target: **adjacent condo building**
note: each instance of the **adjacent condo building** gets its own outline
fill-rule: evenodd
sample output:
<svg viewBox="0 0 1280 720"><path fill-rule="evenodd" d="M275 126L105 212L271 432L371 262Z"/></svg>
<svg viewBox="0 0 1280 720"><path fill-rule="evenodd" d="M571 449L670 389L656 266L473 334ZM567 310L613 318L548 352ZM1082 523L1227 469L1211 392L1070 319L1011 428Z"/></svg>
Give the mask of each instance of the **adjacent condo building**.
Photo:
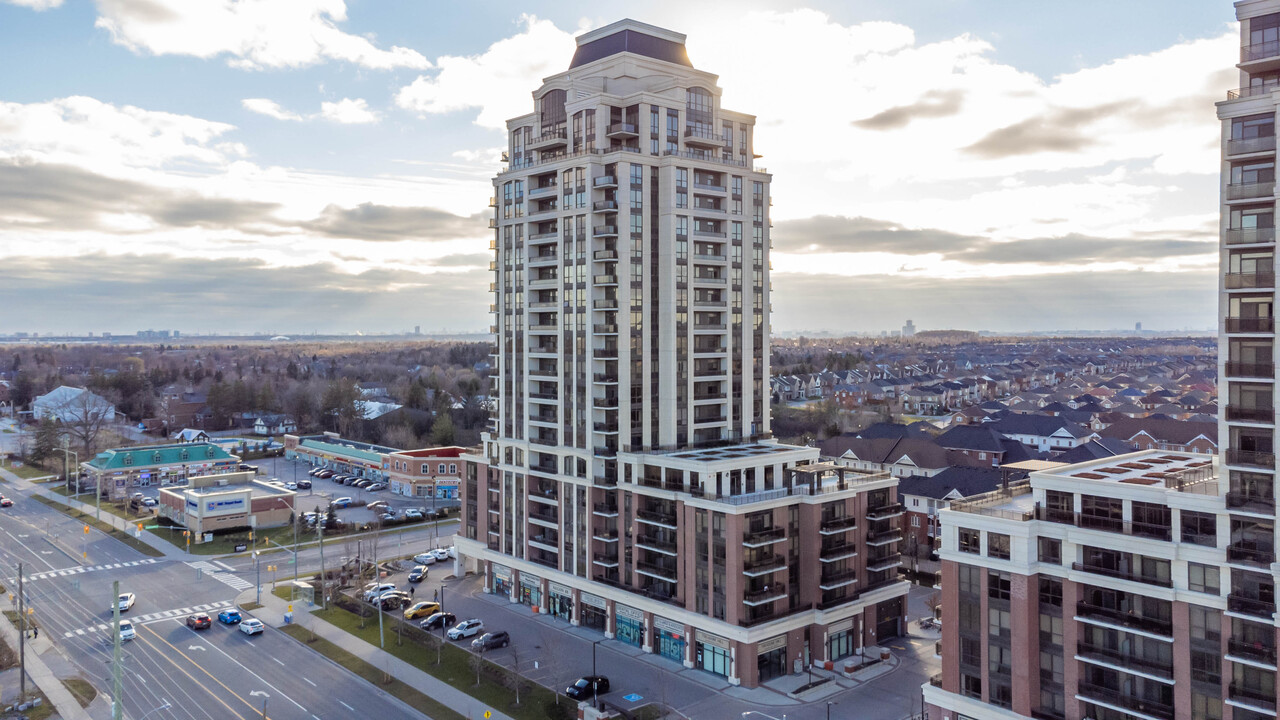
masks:
<svg viewBox="0 0 1280 720"><path fill-rule="evenodd" d="M900 631L906 585L897 581L900 518L895 479L817 463L818 450L775 443L769 431L769 175L754 163L754 117L722 107L716 77L691 66L680 33L623 20L580 36L568 71L548 77L532 95L532 113L508 120L507 168L494 179L493 297L496 412L480 453L463 457L463 531L457 548L471 569L484 574L488 590L670 659L750 687L813 662L835 662Z"/></svg>
<svg viewBox="0 0 1280 720"><path fill-rule="evenodd" d="M1234 3L1242 34L1238 84L1217 107L1222 124L1220 281L1220 454L1213 456L1152 450L1032 473L1029 482L959 503L942 512L943 672L923 689L931 719L1048 718L1112 720L1258 720L1277 717L1277 675L1275 448L1275 123L1280 86L1280 0L1243 0Z"/></svg>

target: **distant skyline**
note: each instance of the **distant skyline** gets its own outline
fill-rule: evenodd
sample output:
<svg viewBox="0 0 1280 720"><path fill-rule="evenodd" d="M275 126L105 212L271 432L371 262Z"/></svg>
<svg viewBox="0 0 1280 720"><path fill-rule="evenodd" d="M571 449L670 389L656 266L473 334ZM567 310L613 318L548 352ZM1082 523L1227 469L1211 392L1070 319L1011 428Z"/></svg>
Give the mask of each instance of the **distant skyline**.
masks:
<svg viewBox="0 0 1280 720"><path fill-rule="evenodd" d="M567 69L576 33L628 16L687 34L692 64L720 76L726 106L758 115L757 150L774 177L774 326L777 331L879 332L913 318L918 329L1028 330L1216 328L1219 135L1213 104L1238 82L1233 66L1239 40L1230 2L1101 1L1021 6L1016 14L998 0L823 2L650 3L642 9L618 2L441 4L324 0L180 3L163 0L0 0L0 277L0 332L132 332L143 329L348 333L377 327L482 332L489 326L487 203L508 117L528 112L541 78Z"/></svg>

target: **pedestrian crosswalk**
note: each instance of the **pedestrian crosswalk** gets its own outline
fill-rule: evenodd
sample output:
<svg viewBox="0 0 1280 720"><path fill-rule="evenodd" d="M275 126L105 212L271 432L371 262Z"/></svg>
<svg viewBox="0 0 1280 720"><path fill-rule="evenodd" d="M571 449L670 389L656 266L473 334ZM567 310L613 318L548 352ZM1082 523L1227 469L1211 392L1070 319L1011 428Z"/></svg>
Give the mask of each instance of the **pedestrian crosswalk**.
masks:
<svg viewBox="0 0 1280 720"><path fill-rule="evenodd" d="M195 569L201 570L208 574L218 581L231 587L237 590L244 590L253 587L253 583L224 570L224 566L220 567L204 560L196 562L186 562L187 565Z"/></svg>
<svg viewBox="0 0 1280 720"><path fill-rule="evenodd" d="M144 560L119 563L110 563L93 566L68 568L43 572L27 576L26 580L36 580L55 577L62 577L96 571L118 569L153 564L158 561L153 558Z"/></svg>
<svg viewBox="0 0 1280 720"><path fill-rule="evenodd" d="M208 604L204 604L140 615L121 614L122 619L127 619L135 625L147 624L176 618L180 619L197 612L204 612L214 615L223 609L232 607L233 603L229 599ZM111 623L99 623L63 633L65 638L90 635L110 631Z"/></svg>

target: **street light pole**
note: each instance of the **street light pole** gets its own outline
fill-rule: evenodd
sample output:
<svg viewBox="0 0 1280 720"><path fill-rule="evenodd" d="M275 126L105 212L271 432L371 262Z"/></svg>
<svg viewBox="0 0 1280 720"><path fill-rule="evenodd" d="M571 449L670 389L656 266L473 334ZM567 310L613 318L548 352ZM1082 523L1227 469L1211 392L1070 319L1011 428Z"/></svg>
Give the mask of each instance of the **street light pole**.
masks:
<svg viewBox="0 0 1280 720"><path fill-rule="evenodd" d="M599 706L598 696L597 647L599 643L605 640L602 638L592 642L592 678L593 700L594 707L598 710Z"/></svg>

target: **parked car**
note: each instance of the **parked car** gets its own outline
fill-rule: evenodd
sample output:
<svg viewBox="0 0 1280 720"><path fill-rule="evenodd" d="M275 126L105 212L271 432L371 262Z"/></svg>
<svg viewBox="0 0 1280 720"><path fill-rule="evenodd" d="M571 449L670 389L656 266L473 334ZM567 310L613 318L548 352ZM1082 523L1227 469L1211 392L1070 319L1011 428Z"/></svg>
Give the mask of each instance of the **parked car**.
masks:
<svg viewBox="0 0 1280 720"><path fill-rule="evenodd" d="M348 497L340 497L331 501L330 506L336 508L349 508L353 502L352 498Z"/></svg>
<svg viewBox="0 0 1280 720"><path fill-rule="evenodd" d="M428 566L433 564L437 561L435 555L429 551L413 556L413 561L418 564Z"/></svg>
<svg viewBox="0 0 1280 720"><path fill-rule="evenodd" d="M429 553L435 557L437 561L447 561L450 557L448 551L442 548L437 548L429 551Z"/></svg>
<svg viewBox="0 0 1280 720"><path fill-rule="evenodd" d="M428 567L421 565L416 565L410 572L407 579L409 583L417 583L422 581L428 577Z"/></svg>
<svg viewBox="0 0 1280 720"><path fill-rule="evenodd" d="M373 481L365 479L361 479L351 484L356 487L360 489L364 489L371 485Z"/></svg>
<svg viewBox="0 0 1280 720"><path fill-rule="evenodd" d="M239 610L234 609L222 610L218 615L219 622L228 625L240 624L242 618Z"/></svg>
<svg viewBox="0 0 1280 720"><path fill-rule="evenodd" d="M457 553L456 546L451 545L447 549L447 553L449 557L453 559L457 559Z"/></svg>
<svg viewBox="0 0 1280 720"><path fill-rule="evenodd" d="M239 626L240 631L248 635L262 634L265 626L260 620L253 618L247 618L242 621Z"/></svg>
<svg viewBox="0 0 1280 720"><path fill-rule="evenodd" d="M422 520L425 516L421 510L412 508L404 510L404 516L406 520Z"/></svg>
<svg viewBox="0 0 1280 720"><path fill-rule="evenodd" d="M323 479L329 479L333 477L334 473L329 470L322 470L317 476Z"/></svg>
<svg viewBox="0 0 1280 720"><path fill-rule="evenodd" d="M392 583L371 583L364 588L363 599L367 602L372 602L377 597L385 593L396 589L396 585Z"/></svg>
<svg viewBox="0 0 1280 720"><path fill-rule="evenodd" d="M469 619L458 623L446 633L447 637L452 640L456 640L477 635L483 630L483 622L478 619Z"/></svg>
<svg viewBox="0 0 1280 720"><path fill-rule="evenodd" d="M158 504L156 499L151 497L145 497L141 502L143 506L150 507L154 507Z"/></svg>
<svg viewBox="0 0 1280 720"><path fill-rule="evenodd" d="M193 630L199 630L211 628L212 621L209 615L205 613L197 613L187 617L186 621L186 625Z"/></svg>
<svg viewBox="0 0 1280 720"><path fill-rule="evenodd" d="M122 641L132 640L136 638L136 630L130 620L121 620L120 625L120 637Z"/></svg>
<svg viewBox="0 0 1280 720"><path fill-rule="evenodd" d="M507 647L510 643L510 637L507 631L498 631L494 632L489 632L473 640L471 644L472 648L478 652L483 652L487 650Z"/></svg>
<svg viewBox="0 0 1280 720"><path fill-rule="evenodd" d="M284 488L291 491L297 491L298 487L297 483L289 481L291 482L285 482L283 485Z"/></svg>
<svg viewBox="0 0 1280 720"><path fill-rule="evenodd" d="M574 700L583 700L610 692L610 683L607 676L583 676L572 685L565 689L565 695Z"/></svg>
<svg viewBox="0 0 1280 720"><path fill-rule="evenodd" d="M446 628L456 624L457 619L455 614L447 612L437 612L419 623L420 627L426 630Z"/></svg>
<svg viewBox="0 0 1280 720"><path fill-rule="evenodd" d="M315 477L319 474L320 470L319 468L313 468L309 470L307 474L310 476Z"/></svg>
<svg viewBox="0 0 1280 720"><path fill-rule="evenodd" d="M365 504L367 509L374 510L381 508L385 508L389 507L388 502L381 500L371 501Z"/></svg>
<svg viewBox="0 0 1280 720"><path fill-rule="evenodd" d="M405 619L413 619L430 616L440 611L440 603L431 601L420 601L404 610L404 615Z"/></svg>
<svg viewBox="0 0 1280 720"><path fill-rule="evenodd" d="M367 490L371 492L383 490L387 488L387 484L380 482L374 482L366 487L366 491Z"/></svg>
<svg viewBox="0 0 1280 720"><path fill-rule="evenodd" d="M299 489L308 489L312 488L312 482L308 480L298 480L295 486Z"/></svg>
<svg viewBox="0 0 1280 720"><path fill-rule="evenodd" d="M381 610L394 610L399 609L412 602L412 597L409 593L398 590L393 590L383 594L377 598L375 604Z"/></svg>
<svg viewBox="0 0 1280 720"><path fill-rule="evenodd" d="M132 608L136 601L136 595L133 593L121 593L118 598L118 605L120 612L125 612Z"/></svg>

